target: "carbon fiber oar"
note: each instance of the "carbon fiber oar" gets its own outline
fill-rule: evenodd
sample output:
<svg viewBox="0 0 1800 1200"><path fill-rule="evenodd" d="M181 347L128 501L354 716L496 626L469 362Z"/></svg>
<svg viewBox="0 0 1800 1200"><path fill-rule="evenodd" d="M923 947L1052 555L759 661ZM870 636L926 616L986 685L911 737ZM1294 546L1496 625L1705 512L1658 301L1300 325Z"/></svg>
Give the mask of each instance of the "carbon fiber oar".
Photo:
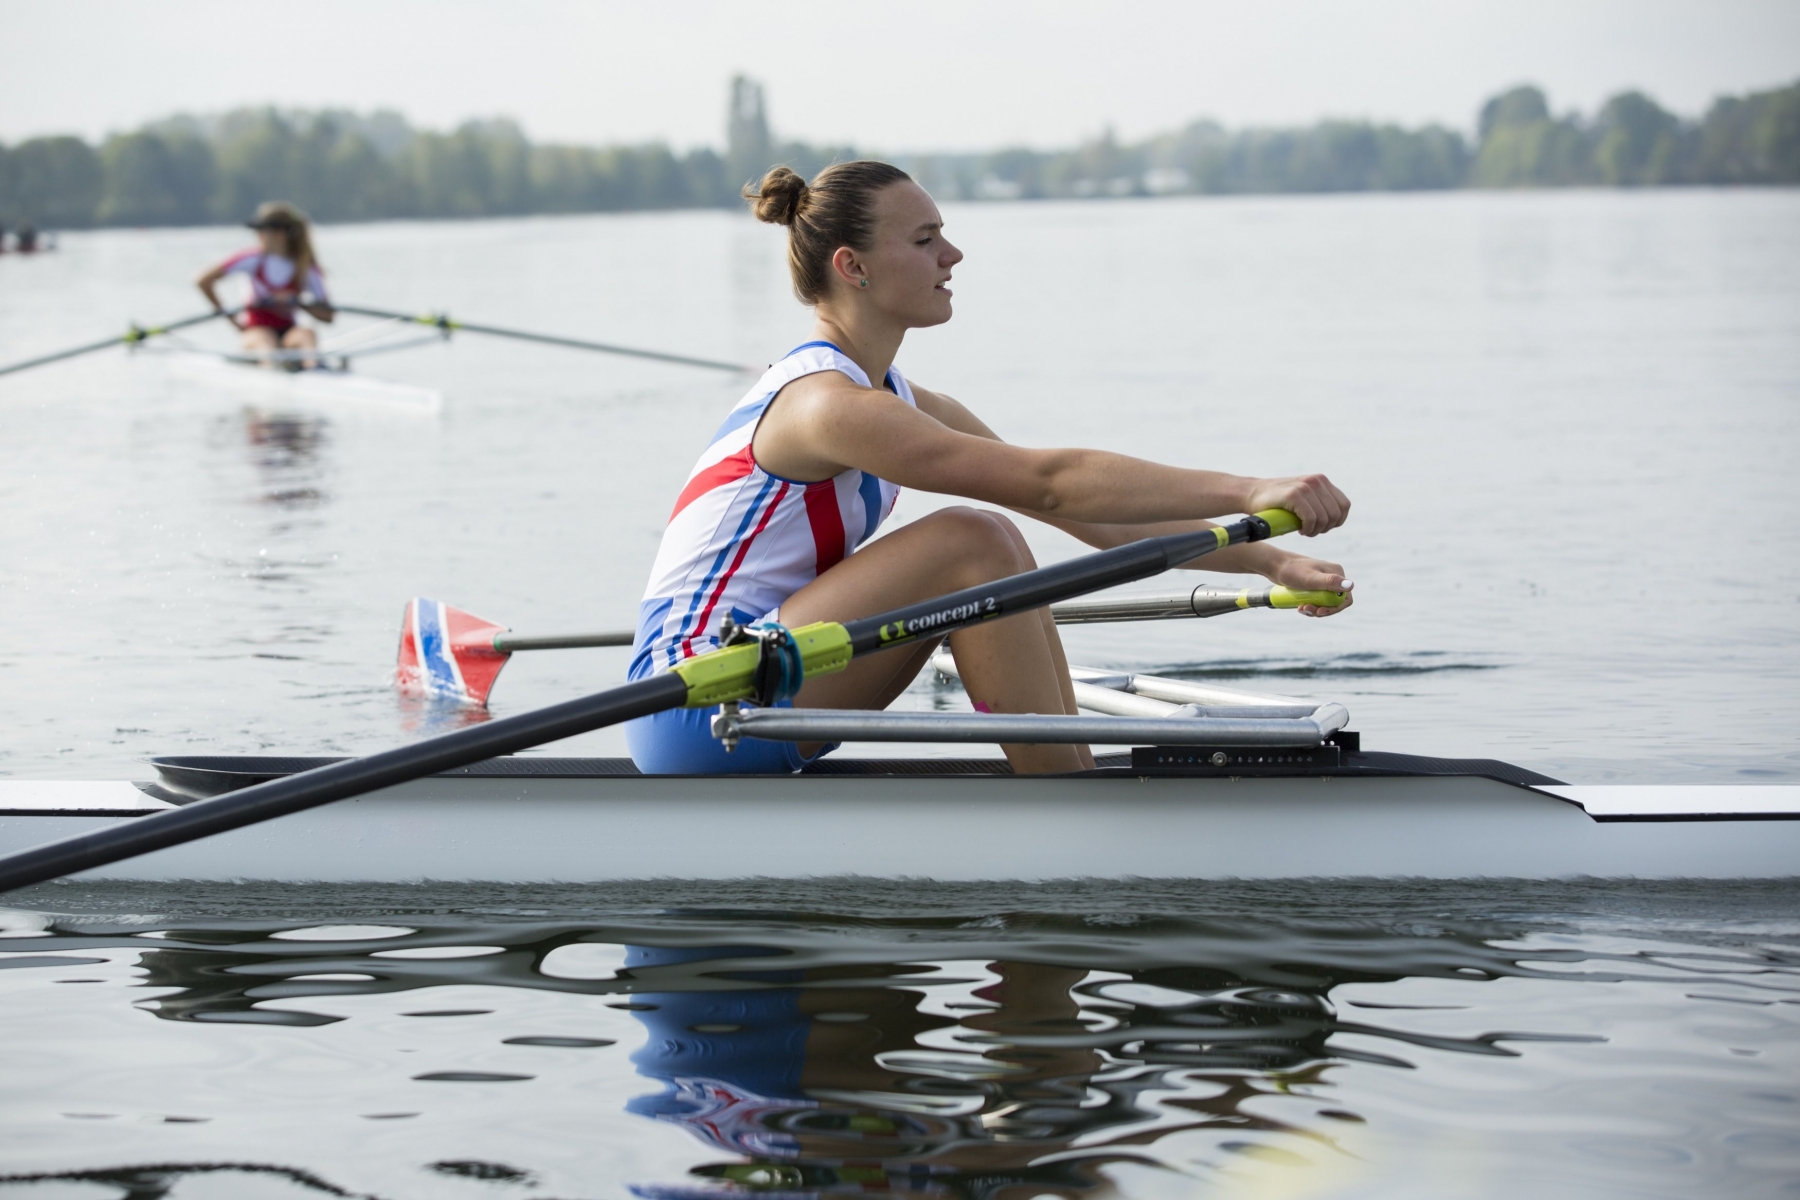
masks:
<svg viewBox="0 0 1800 1200"><path fill-rule="evenodd" d="M632 646L637 634L630 629L526 637L509 631L506 627L440 601L419 596L404 608L394 681L403 693L444 698L485 707L499 674L514 652ZM1292 609L1307 605L1332 608L1344 603L1344 592L1300 591L1276 585L1260 589L1231 590L1203 586L1170 595L1091 597L1051 605L1052 617L1058 625L1208 617L1254 608Z"/></svg>
<svg viewBox="0 0 1800 1200"><path fill-rule="evenodd" d="M757 697L770 643L754 639L693 657L663 673L594 695L464 729L363 758L339 762L0 858L1 893L264 821L681 706L705 707ZM1260 540L1299 529L1297 517L1283 510L1269 510L1213 529L1147 539L988 583L845 624L824 621L792 630L785 653L797 656L806 679L842 670L855 658L1160 573L1227 545Z"/></svg>
<svg viewBox="0 0 1800 1200"><path fill-rule="evenodd" d="M207 322L229 314L216 310L159 326L145 328L132 324L125 333L100 341L0 367L0 376L76 357L120 345L134 345L153 337Z"/></svg>
<svg viewBox="0 0 1800 1200"><path fill-rule="evenodd" d="M336 311L372 317L409 321L441 330L447 335L452 332L469 332L568 348L580 349L739 373L756 374L760 369L752 366L656 351L633 348L557 335L542 334L453 320L446 314L413 314L351 305L333 305Z"/></svg>

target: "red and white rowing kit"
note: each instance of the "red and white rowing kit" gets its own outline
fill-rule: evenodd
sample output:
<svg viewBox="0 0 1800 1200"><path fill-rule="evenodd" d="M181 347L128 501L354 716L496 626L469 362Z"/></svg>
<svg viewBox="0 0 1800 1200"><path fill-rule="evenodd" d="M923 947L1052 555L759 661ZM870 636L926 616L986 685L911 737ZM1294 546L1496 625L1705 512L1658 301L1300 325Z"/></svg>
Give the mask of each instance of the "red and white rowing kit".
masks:
<svg viewBox="0 0 1800 1200"><path fill-rule="evenodd" d="M855 468L819 482L787 480L765 471L755 460L752 442L759 420L779 391L791 381L823 371L838 371L864 387L874 387L860 367L832 343L817 341L803 344L769 369L727 416L688 478L666 528L640 609L631 678L643 678L717 647L720 618L728 614L741 625L757 621L871 538L892 509L901 488ZM911 388L897 369L890 369L885 386L908 404L915 403Z"/></svg>
<svg viewBox="0 0 1800 1200"><path fill-rule="evenodd" d="M242 325L246 328L263 327L283 333L295 325L294 313L303 293L320 302L329 302L321 270L315 265L308 268L303 287L296 285L294 262L287 257L258 250L247 250L227 260L219 269L223 275L244 275L248 277L252 294L250 302L244 309Z"/></svg>

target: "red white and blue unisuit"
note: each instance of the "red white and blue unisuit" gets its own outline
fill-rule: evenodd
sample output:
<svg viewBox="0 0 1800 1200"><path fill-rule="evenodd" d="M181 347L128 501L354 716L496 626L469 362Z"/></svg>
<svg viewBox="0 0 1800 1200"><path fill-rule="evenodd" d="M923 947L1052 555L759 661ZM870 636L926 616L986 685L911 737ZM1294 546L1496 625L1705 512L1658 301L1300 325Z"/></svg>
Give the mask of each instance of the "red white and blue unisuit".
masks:
<svg viewBox="0 0 1800 1200"><path fill-rule="evenodd" d="M831 342L804 343L771 367L728 415L693 469L675 504L640 608L631 679L645 678L717 647L720 622L726 614L741 625L770 617L788 597L838 563L873 536L896 502L898 486L855 468L816 483L785 479L763 469L756 461L751 443L761 416L783 387L801 377L834 370L865 387L873 386L861 368ZM631 722L626 733L638 768L650 773L745 773L795 770L803 763L791 744L747 740L729 756L710 734L706 711L683 709ZM908 404L916 403L909 385L897 369L889 370L885 387Z"/></svg>
<svg viewBox="0 0 1800 1200"><path fill-rule="evenodd" d="M295 324L294 313L303 291L319 302L329 302L322 273L316 265L309 267L303 288L295 282L295 263L286 257L257 250L246 250L225 261L218 269L225 275L243 274L249 277L252 294L244 313L244 326L270 328L278 334L284 333Z"/></svg>

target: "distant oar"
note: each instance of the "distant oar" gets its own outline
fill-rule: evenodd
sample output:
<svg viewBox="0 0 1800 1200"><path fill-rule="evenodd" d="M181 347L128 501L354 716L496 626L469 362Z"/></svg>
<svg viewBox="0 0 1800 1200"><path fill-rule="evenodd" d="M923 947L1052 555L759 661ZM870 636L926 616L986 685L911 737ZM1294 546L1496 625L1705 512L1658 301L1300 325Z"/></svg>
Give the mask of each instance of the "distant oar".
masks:
<svg viewBox="0 0 1800 1200"><path fill-rule="evenodd" d="M1284 510L1268 510L1213 529L1146 539L849 622L818 622L795 629L753 632L750 639L689 658L656 675L575 700L473 726L362 758L345 760L0 857L0 892L6 892L404 783L423 777L676 708L706 708L751 698L766 703L792 695L805 680L844 670L858 657L948 634L957 630L1157 574L1228 545L1257 541L1299 529L1298 518Z"/></svg>
<svg viewBox="0 0 1800 1200"><path fill-rule="evenodd" d="M333 305L336 311L378 318L408 321L436 328L444 332L469 332L569 348L580 349L739 373L757 373L761 368L747 365L621 346L600 342L470 323L451 319L447 314L411 314L387 310L347 305Z"/></svg>
<svg viewBox="0 0 1800 1200"><path fill-rule="evenodd" d="M131 346L142 342L151 337L165 334L226 316L226 312L217 310L154 327L145 328L131 324L126 333L88 344L0 367L0 376L122 345Z"/></svg>
<svg viewBox="0 0 1800 1200"><path fill-rule="evenodd" d="M505 627L433 599L420 597L409 602L404 610L394 683L405 693L440 697L484 707L498 676L512 654L521 651L630 646L636 641L634 631L624 630L532 637L511 633ZM1209 617L1252 608L1294 609L1304 605L1335 607L1343 602L1343 592L1299 591L1280 586L1232 591L1203 585L1186 592L1163 595L1083 598L1050 606L1057 625Z"/></svg>

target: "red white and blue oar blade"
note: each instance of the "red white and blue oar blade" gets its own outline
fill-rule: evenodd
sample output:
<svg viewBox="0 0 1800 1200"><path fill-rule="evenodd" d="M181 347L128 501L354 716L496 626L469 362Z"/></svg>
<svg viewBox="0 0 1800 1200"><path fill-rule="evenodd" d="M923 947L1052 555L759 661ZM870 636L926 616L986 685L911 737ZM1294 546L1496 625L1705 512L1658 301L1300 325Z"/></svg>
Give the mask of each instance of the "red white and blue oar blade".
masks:
<svg viewBox="0 0 1800 1200"><path fill-rule="evenodd" d="M494 638L506 628L434 600L420 597L407 603L399 644L395 682L403 693L457 701L484 707L497 677L510 655L494 648Z"/></svg>

